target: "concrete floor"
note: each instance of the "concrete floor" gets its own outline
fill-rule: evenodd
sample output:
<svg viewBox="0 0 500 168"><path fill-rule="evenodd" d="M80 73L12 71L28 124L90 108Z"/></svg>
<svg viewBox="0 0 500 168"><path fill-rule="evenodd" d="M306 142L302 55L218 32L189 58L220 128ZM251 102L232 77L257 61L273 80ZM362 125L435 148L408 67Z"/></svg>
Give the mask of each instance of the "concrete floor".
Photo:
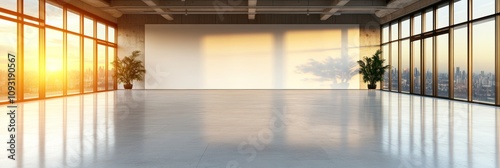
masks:
<svg viewBox="0 0 500 168"><path fill-rule="evenodd" d="M16 161L7 160L7 118L5 105L0 107L1 119L0 167L121 167L188 167L192 168L227 167L283 168L298 167L437 167L499 167L500 149L500 121L499 108L491 106L386 92L361 90L136 90L130 91L121 90L117 91L19 103L17 119Z"/></svg>

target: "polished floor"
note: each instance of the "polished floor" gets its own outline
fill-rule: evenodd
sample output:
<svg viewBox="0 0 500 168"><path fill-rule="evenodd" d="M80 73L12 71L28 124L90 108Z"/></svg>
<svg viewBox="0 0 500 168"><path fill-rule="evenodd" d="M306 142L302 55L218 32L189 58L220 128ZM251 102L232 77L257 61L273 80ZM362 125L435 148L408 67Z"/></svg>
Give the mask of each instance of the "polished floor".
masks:
<svg viewBox="0 0 500 168"><path fill-rule="evenodd" d="M27 102L18 104L16 151L16 161L9 160L7 148L7 108L1 105L0 137L0 167L44 167L48 168L67 167L120 167L225 168L243 168L340 167L352 168L361 167L399 168L406 167L500 167L500 122L499 107L379 91L355 90L138 90L128 91L115 91Z"/></svg>

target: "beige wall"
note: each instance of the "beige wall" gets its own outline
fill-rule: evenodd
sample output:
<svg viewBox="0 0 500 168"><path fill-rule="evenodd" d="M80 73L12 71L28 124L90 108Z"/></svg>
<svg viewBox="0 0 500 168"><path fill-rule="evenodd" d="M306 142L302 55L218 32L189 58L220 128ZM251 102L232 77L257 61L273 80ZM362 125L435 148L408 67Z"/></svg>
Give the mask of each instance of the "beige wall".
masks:
<svg viewBox="0 0 500 168"><path fill-rule="evenodd" d="M327 20L323 21L320 20L318 15L257 15L255 20L248 20L248 15L174 15L174 21L169 21L158 15L124 15L118 19L118 56L121 57L130 55L133 50L138 50L144 53L145 49L145 24L359 24L360 59L363 56L370 56L379 48L380 36L380 26L375 16L373 15L354 15L347 15L333 16ZM144 89L144 81L134 82L134 88L139 89ZM366 84L360 82L360 88L366 88ZM138 58L144 61L144 55ZM120 84L118 88L123 88Z"/></svg>

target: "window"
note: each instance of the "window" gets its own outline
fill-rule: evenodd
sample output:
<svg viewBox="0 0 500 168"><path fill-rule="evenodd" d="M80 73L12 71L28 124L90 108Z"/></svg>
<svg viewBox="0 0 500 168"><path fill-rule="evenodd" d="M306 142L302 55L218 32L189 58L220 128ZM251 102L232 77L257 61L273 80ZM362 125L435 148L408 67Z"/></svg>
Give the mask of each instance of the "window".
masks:
<svg viewBox="0 0 500 168"><path fill-rule="evenodd" d="M85 38L84 41L84 92L91 92L93 91L94 81L94 40L87 38Z"/></svg>
<svg viewBox="0 0 500 168"><path fill-rule="evenodd" d="M398 29L398 24L399 23L395 22L391 24L391 41L396 40L399 38Z"/></svg>
<svg viewBox="0 0 500 168"><path fill-rule="evenodd" d="M398 78L399 73L398 64L399 66L398 60L399 62L398 46L398 42L394 42L392 43L391 44L391 83L391 91L397 91L399 90L398 86L399 82L399 76Z"/></svg>
<svg viewBox="0 0 500 168"><path fill-rule="evenodd" d="M80 93L81 71L81 63L80 44L81 44L80 40L80 36L75 35L71 34L68 34L67 37L67 89L67 93L70 94L76 94Z"/></svg>
<svg viewBox="0 0 500 168"><path fill-rule="evenodd" d="M84 35L92 37L94 37L94 21L92 19L85 17L84 18Z"/></svg>
<svg viewBox="0 0 500 168"><path fill-rule="evenodd" d="M45 83L46 87L46 97L54 96L58 96L62 95L63 91L63 50L63 33L59 31L51 29L46 29L46 53L45 64L46 68L45 69L46 74L45 75L46 79Z"/></svg>
<svg viewBox="0 0 500 168"><path fill-rule="evenodd" d="M39 29L31 26L25 25L24 28L24 99L36 98L40 97L39 96L39 75L40 71L39 66Z"/></svg>
<svg viewBox="0 0 500 168"><path fill-rule="evenodd" d="M98 91L101 91L106 89L106 51L106 47L103 45L98 45L97 50L98 50L97 61L98 66L97 69L97 87Z"/></svg>
<svg viewBox="0 0 500 168"><path fill-rule="evenodd" d="M433 37L429 37L429 38L424 39L424 79L425 77L424 84L425 88L424 91L425 95L433 95L433 48Z"/></svg>
<svg viewBox="0 0 500 168"><path fill-rule="evenodd" d="M444 34L436 37L436 57L437 61L436 62L437 70L436 75L437 73L437 93L439 97L449 97L449 56L448 52L449 48L448 41L448 34Z"/></svg>
<svg viewBox="0 0 500 168"><path fill-rule="evenodd" d="M67 13L67 30L77 33L80 33L80 16L79 14L68 10Z"/></svg>
<svg viewBox="0 0 500 168"><path fill-rule="evenodd" d="M495 101L495 35L495 18L492 18L472 23L473 28L472 45L472 63L473 61L472 69L472 95L473 101L485 102L494 103Z"/></svg>
<svg viewBox="0 0 500 168"><path fill-rule="evenodd" d="M401 38L405 38L409 36L410 34L410 22L409 18L405 18L407 19L403 19L401 23Z"/></svg>
<svg viewBox="0 0 500 168"><path fill-rule="evenodd" d="M112 43L115 43L115 29L112 27L108 26L108 41Z"/></svg>
<svg viewBox="0 0 500 168"><path fill-rule="evenodd" d="M472 0L472 15L473 19L475 19L489 15L494 14L495 12L495 0Z"/></svg>
<svg viewBox="0 0 500 168"><path fill-rule="evenodd" d="M401 88L402 92L410 92L410 68L411 70L410 63L410 44L409 39L408 39L401 41Z"/></svg>
<svg viewBox="0 0 500 168"><path fill-rule="evenodd" d="M449 26L449 6L446 2L446 4L441 5L437 8L436 15L437 15L436 18L437 26L436 24L437 29Z"/></svg>
<svg viewBox="0 0 500 168"><path fill-rule="evenodd" d="M382 56L385 61L385 65L386 65L390 64L389 54L390 50L389 52L389 46L390 45L386 44L382 46ZM383 88L384 90L388 90L389 88L389 82L390 82L389 78L389 74L390 68L388 72L387 70L385 74L384 72L383 83Z"/></svg>
<svg viewBox="0 0 500 168"><path fill-rule="evenodd" d="M454 46L454 71L455 69L454 78L454 98L458 99L467 100L468 96L468 47L467 43L468 39L467 31L468 33L467 25L463 25L465 26L455 27L454 32L453 44Z"/></svg>
<svg viewBox="0 0 500 168"><path fill-rule="evenodd" d="M39 16L39 0L24 0L23 4L24 6L24 13L27 15L32 16L38 18Z"/></svg>
<svg viewBox="0 0 500 168"><path fill-rule="evenodd" d="M114 80L113 75L114 77L115 68L113 64L112 63L115 59L115 48L111 47L108 47L108 64L107 62L108 70L108 90L112 90L114 87Z"/></svg>
<svg viewBox="0 0 500 168"><path fill-rule="evenodd" d="M53 5L49 3L46 3L46 13L45 11L46 16L45 21L47 25L53 26L59 28L63 28L63 9L57 6Z"/></svg>
<svg viewBox="0 0 500 168"><path fill-rule="evenodd" d="M0 7L3 8L14 11L17 11L17 0L1 0L0 3Z"/></svg>
<svg viewBox="0 0 500 168"><path fill-rule="evenodd" d="M414 15L413 20L413 33L411 34L416 35L421 33L422 26L421 22L422 18L420 13L418 13Z"/></svg>
<svg viewBox="0 0 500 168"><path fill-rule="evenodd" d="M454 24L456 24L464 22L468 20L468 5L467 0L455 0L454 3L454 11L453 9L454 15Z"/></svg>
<svg viewBox="0 0 500 168"><path fill-rule="evenodd" d="M8 63L6 55L11 54L15 54L13 55L17 56L17 24L14 22L12 22L0 19L0 32L0 45L0 55L4 55L4 56L5 57L0 58L0 64L3 65L7 65ZM7 101L8 90L7 89L7 83L5 82L1 82L0 85L0 101ZM0 66L0 81L7 81L7 66Z"/></svg>
<svg viewBox="0 0 500 168"><path fill-rule="evenodd" d="M425 11L425 27L424 32L432 31L433 29L434 24L433 21L434 23L433 16L433 11L432 9Z"/></svg>
<svg viewBox="0 0 500 168"><path fill-rule="evenodd" d="M385 43L389 41L389 27L390 26L386 25L382 27L382 43Z"/></svg>
<svg viewBox="0 0 500 168"><path fill-rule="evenodd" d="M418 40L412 42L413 52L413 76L414 82L413 89L413 93L420 94L421 94L421 73L422 75L421 68L421 45L420 40Z"/></svg>
<svg viewBox="0 0 500 168"><path fill-rule="evenodd" d="M97 24L97 38L101 40L106 40L106 26L103 24L99 22Z"/></svg>

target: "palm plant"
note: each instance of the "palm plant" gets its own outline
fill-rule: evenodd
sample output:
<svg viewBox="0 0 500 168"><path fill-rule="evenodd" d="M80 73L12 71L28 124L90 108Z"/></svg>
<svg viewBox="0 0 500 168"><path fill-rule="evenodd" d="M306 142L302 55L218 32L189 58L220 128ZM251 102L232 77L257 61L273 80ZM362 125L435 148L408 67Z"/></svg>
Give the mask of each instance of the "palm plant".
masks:
<svg viewBox="0 0 500 168"><path fill-rule="evenodd" d="M365 83L368 82L368 89L375 89L376 87L376 83L380 81L382 81L384 73L390 66L388 65L384 65L385 59L380 58L381 51L377 50L375 54L371 57L366 57L366 56L361 60L357 61L360 67L359 73L363 75L363 80Z"/></svg>
<svg viewBox="0 0 500 168"><path fill-rule="evenodd" d="M140 55L140 51L133 51L131 56L125 56L123 59L119 59L119 58L115 61L111 62L116 68L117 72L115 77L117 77L118 82L123 83L124 83L124 88L127 89L132 89L133 85L132 84L133 81L138 80L142 80L144 79L144 75L146 71L142 61L135 59Z"/></svg>

